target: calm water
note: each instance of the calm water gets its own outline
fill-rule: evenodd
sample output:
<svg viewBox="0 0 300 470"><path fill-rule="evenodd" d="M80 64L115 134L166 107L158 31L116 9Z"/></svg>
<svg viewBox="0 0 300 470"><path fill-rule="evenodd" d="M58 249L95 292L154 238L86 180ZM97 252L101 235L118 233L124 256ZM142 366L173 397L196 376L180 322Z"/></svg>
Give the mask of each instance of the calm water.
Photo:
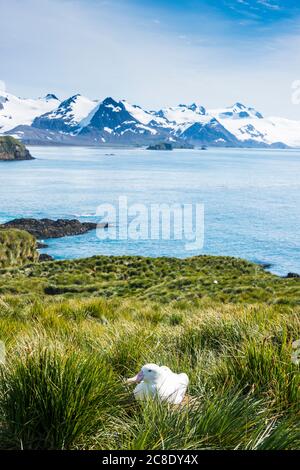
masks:
<svg viewBox="0 0 300 470"><path fill-rule="evenodd" d="M98 240L94 231L84 235L47 241L49 247L44 251L59 259L91 256L97 254L109 254L114 255L127 254L183 257L204 253L242 257L252 261L272 263L272 272L284 274L289 271L300 272L300 151L242 150L222 149L224 150L156 152L141 150L32 147L31 151L37 160L25 162L0 162L0 222L20 217L78 218L83 221L98 221L95 215L97 206L102 203L116 203L119 195L127 195L129 203L203 203L205 207L205 239L204 248L195 252L186 252L184 242L176 240L162 241Z"/></svg>

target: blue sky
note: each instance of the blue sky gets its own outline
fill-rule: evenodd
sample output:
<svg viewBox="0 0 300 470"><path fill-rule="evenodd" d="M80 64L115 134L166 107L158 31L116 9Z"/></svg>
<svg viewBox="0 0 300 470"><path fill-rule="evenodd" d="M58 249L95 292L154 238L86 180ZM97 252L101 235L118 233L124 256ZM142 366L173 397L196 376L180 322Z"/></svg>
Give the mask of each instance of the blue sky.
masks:
<svg viewBox="0 0 300 470"><path fill-rule="evenodd" d="M7 90L21 96L39 96L52 91L63 97L79 92L92 98L103 98L109 95L119 98L124 98L150 108L156 108L184 102L196 102L208 107L228 106L238 101L254 106L267 115L280 115L300 120L300 106L293 105L291 99L293 82L300 79L300 1L291 0L57 0L0 0L1 23L0 36L0 80L5 81Z"/></svg>

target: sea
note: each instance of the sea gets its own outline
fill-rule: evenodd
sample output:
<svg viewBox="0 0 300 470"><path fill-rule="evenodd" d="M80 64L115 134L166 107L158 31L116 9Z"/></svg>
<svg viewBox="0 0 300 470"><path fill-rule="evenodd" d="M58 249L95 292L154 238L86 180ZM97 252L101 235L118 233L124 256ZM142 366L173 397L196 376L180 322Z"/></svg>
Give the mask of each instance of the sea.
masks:
<svg viewBox="0 0 300 470"><path fill-rule="evenodd" d="M43 241L49 246L42 250L57 259L68 259L88 257L96 255L130 255L185 258L203 254L230 256L246 259L261 264L274 273L283 276L290 272L300 273L300 150L240 149L222 149L154 151L138 148L115 148L34 146L28 148L36 160L15 162L0 162L0 222L26 217L55 219L62 218L78 219L84 222L109 222L109 229L93 230L85 234ZM152 230L154 209L158 211L162 208L169 211L171 223L167 227L167 219L161 214L159 231ZM182 230L174 234L175 221L174 208L182 212ZM185 208L193 217L194 229L185 230ZM193 232L198 243L190 243ZM125 205L129 217L124 216Z"/></svg>

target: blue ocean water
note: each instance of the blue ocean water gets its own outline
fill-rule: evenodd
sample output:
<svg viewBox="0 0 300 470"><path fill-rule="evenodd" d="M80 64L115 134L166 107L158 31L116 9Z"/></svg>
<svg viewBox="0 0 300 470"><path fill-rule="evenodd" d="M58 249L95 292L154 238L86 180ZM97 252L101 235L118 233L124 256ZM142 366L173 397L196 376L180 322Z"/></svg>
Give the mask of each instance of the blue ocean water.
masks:
<svg viewBox="0 0 300 470"><path fill-rule="evenodd" d="M186 252L184 240L98 240L95 231L79 236L47 240L49 247L43 250L58 259L85 257L97 254L115 255L128 254L151 256L165 256L186 257L204 253L240 257L253 261L272 264L272 272L283 275L290 271L300 272L300 150L255 150L233 149L181 150L170 152L135 149L108 149L64 147L31 147L31 152L37 160L18 162L0 162L0 222L19 217L77 218L83 221L98 221L99 217L95 216L98 205L104 203L117 204L119 195L128 197L128 204L136 203L148 205L154 203L204 204L205 212L204 248Z"/></svg>

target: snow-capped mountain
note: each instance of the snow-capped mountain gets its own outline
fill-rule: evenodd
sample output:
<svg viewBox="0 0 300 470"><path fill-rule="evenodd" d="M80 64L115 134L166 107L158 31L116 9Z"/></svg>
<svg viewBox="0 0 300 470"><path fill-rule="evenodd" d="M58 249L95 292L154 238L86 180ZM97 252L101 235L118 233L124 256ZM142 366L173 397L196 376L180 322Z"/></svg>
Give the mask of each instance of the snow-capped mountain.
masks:
<svg viewBox="0 0 300 470"><path fill-rule="evenodd" d="M202 106L197 105L194 103L191 105L187 105L181 104L175 107L166 108L161 110L157 114L158 116L165 119L171 130L171 134L182 140L195 145L206 145L225 146L223 145L236 146L239 144L237 139L221 125L219 121L214 117L206 112L206 109Z"/></svg>
<svg viewBox="0 0 300 470"><path fill-rule="evenodd" d="M207 110L204 106L194 103L190 105L181 104L177 106L148 111L125 100L118 101L110 97L103 100L91 100L78 94L60 102L53 93L35 100L18 98L8 93L1 93L0 98L0 133L6 133L17 137L27 144L34 143L46 144L60 143L76 145L93 144L147 145L159 141L169 141L179 145L205 145L235 147L300 147L300 122L276 117L266 118L257 110L239 103L227 108L211 109Z"/></svg>
<svg viewBox="0 0 300 470"><path fill-rule="evenodd" d="M220 123L242 143L245 145L249 141L254 141L259 145L276 146L280 147L280 144L291 147L300 147L300 121L295 121L277 117L272 117L266 118L259 112L253 109L238 103L230 108L211 110L207 112L218 119Z"/></svg>
<svg viewBox="0 0 300 470"><path fill-rule="evenodd" d="M206 114L206 109L202 106L198 106L195 104L188 106L181 103L179 106L162 109L155 114L164 119L168 122L176 126L179 125L185 125L191 123L198 122L202 122L203 118Z"/></svg>
<svg viewBox="0 0 300 470"><path fill-rule="evenodd" d="M239 146L239 141L234 135L227 131L225 127L216 119L209 116L205 116L207 120L198 121L191 125L185 127L185 129L181 129L176 131L176 135L180 138L186 141L191 144L198 145L228 146L232 146L235 147Z"/></svg>
<svg viewBox="0 0 300 470"><path fill-rule="evenodd" d="M143 115L147 115L141 108L130 106L127 102L121 101L116 102L113 98L109 97L99 104L88 120L83 121L78 136L85 138L89 138L96 142L108 143L112 142L125 143L139 143L141 144L149 139L151 140L159 133L149 120L147 125L144 124L145 119ZM140 119L135 116L138 114Z"/></svg>
<svg viewBox="0 0 300 470"><path fill-rule="evenodd" d="M54 94L47 94L44 98L32 99L25 99L19 98L11 94L4 92L0 92L0 133L4 133L11 130L20 125L31 125L35 118L53 110L57 107L60 102Z"/></svg>
<svg viewBox="0 0 300 470"><path fill-rule="evenodd" d="M40 129L44 129L68 133L73 133L81 127L80 124L91 112L97 106L97 102L96 102L77 94L61 102L58 107L40 116L36 117L32 123L32 127Z"/></svg>
<svg viewBox="0 0 300 470"><path fill-rule="evenodd" d="M262 114L254 109L255 108L248 107L238 102L231 107L219 109L210 110L209 113L210 114L221 120L228 119L244 119L248 118L255 119L263 119Z"/></svg>
<svg viewBox="0 0 300 470"><path fill-rule="evenodd" d="M133 105L124 100L122 102L125 108L131 116L133 116L136 120L144 125L148 126L157 127L167 127L167 121L164 117L160 117L158 113L154 111L150 111L144 110L139 106L137 105Z"/></svg>

